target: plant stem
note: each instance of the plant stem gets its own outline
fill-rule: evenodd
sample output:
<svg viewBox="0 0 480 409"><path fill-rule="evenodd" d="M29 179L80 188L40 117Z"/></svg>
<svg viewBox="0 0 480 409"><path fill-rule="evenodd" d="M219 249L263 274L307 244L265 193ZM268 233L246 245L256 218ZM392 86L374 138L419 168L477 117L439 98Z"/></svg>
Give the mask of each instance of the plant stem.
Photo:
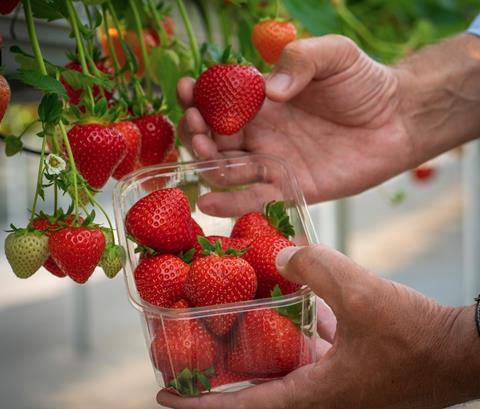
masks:
<svg viewBox="0 0 480 409"><path fill-rule="evenodd" d="M199 49L188 14L185 7L183 0L176 0L176 3L184 24L189 40L194 60L195 68L196 72L200 72L201 65Z"/></svg>
<svg viewBox="0 0 480 409"><path fill-rule="evenodd" d="M219 11L219 15L222 37L224 49L230 46L231 40L231 20L229 15L229 11L225 6L221 6Z"/></svg>
<svg viewBox="0 0 480 409"><path fill-rule="evenodd" d="M208 6L208 1L202 0L200 1L200 5L205 21L205 28L207 32L207 39L209 43L213 43L214 41L213 29L209 5Z"/></svg>
<svg viewBox="0 0 480 409"><path fill-rule="evenodd" d="M88 189L87 191L87 195L89 198L91 203L93 203L104 215L106 219L110 229L111 229L113 233L114 230L113 225L107 213L103 207L99 203ZM113 244L115 244L115 237L113 234Z"/></svg>
<svg viewBox="0 0 480 409"><path fill-rule="evenodd" d="M79 214L78 210L79 208L78 180L77 179L78 172L69 141L65 127L62 121L60 121L59 125L61 132L64 145L68 156L69 162L73 176L74 194L74 210L75 214L74 225L77 223Z"/></svg>
<svg viewBox="0 0 480 409"><path fill-rule="evenodd" d="M280 0L275 0L275 19L278 19L280 10Z"/></svg>
<svg viewBox="0 0 480 409"><path fill-rule="evenodd" d="M144 62L147 93L148 98L151 100L153 96L152 83L152 76L148 53L147 50L141 22L140 17L135 0L129 0L129 4L132 10L133 15L134 19L135 27L140 45L141 52Z"/></svg>
<svg viewBox="0 0 480 409"><path fill-rule="evenodd" d="M37 180L36 189L33 202L31 213L30 223L32 223L36 213L36 209L38 201L39 193L42 187L43 175L43 168L45 156L46 140L46 136L43 137L42 145L41 149L40 162L37 175Z"/></svg>
<svg viewBox="0 0 480 409"><path fill-rule="evenodd" d="M168 36L162 23L162 20L154 3L153 0L147 0L147 5L150 9L154 17L154 23L159 34L162 47L166 47L170 42L168 38Z"/></svg>

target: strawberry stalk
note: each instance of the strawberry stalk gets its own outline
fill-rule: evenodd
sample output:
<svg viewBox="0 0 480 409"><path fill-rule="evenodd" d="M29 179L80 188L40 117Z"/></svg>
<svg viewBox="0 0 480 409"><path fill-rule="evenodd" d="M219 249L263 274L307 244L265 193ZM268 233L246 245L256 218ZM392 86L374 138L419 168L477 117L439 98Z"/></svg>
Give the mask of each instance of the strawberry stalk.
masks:
<svg viewBox="0 0 480 409"><path fill-rule="evenodd" d="M185 7L183 0L176 0L176 3L185 27L188 36L191 49L194 60L195 68L196 72L200 72L201 67L201 63L199 50L195 35L193 31L192 25Z"/></svg>
<svg viewBox="0 0 480 409"><path fill-rule="evenodd" d="M95 198L91 192L87 189L86 191L87 195L88 196L91 203L95 206L103 213L112 232L114 231L113 225L107 213L103 207L99 203ZM115 245L115 238L113 235L113 245Z"/></svg>
<svg viewBox="0 0 480 409"><path fill-rule="evenodd" d="M152 76L150 62L145 42L140 16L135 0L129 0L129 4L132 10L134 21L135 27L140 45L141 52L145 67L146 73L146 79L147 97L151 100L153 96L152 85Z"/></svg>
<svg viewBox="0 0 480 409"><path fill-rule="evenodd" d="M275 19L278 19L280 10L280 0L275 0Z"/></svg>
<svg viewBox="0 0 480 409"><path fill-rule="evenodd" d="M160 36L161 44L162 47L166 47L169 43L168 36L163 26L162 21L162 20L154 3L153 0L147 0L147 7L149 7L151 12L154 17L153 22L154 20L155 27Z"/></svg>
<svg viewBox="0 0 480 409"><path fill-rule="evenodd" d="M30 221L30 225L35 217L39 194L42 186L44 167L45 154L46 144L46 136L43 137L43 138L40 157L40 161L38 170L36 188L32 207Z"/></svg>

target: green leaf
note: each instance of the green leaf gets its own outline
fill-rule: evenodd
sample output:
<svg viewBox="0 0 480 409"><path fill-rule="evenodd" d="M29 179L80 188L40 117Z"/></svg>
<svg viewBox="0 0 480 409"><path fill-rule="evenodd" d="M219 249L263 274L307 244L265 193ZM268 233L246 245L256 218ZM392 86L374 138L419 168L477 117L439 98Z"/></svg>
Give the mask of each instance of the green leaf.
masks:
<svg viewBox="0 0 480 409"><path fill-rule="evenodd" d="M22 140L15 136L7 136L5 139L5 152L8 157L9 157L13 156L19 152L23 149L23 145Z"/></svg>
<svg viewBox="0 0 480 409"><path fill-rule="evenodd" d="M46 19L47 21L51 21L61 19L69 15L64 0L31 0L31 4L34 17L41 19Z"/></svg>
<svg viewBox="0 0 480 409"><path fill-rule="evenodd" d="M285 203L282 201L272 201L267 204L265 210L265 214L269 222L281 233L287 238L295 236L294 226L290 223L290 219L286 210Z"/></svg>
<svg viewBox="0 0 480 409"><path fill-rule="evenodd" d="M25 70L29 70L38 71L39 69L37 62L34 56L25 52L18 46L15 45L10 47L10 52L15 54L15 61L19 64L21 69ZM52 76L55 76L58 70L62 68L55 65L49 62L44 59L44 63L48 74Z"/></svg>
<svg viewBox="0 0 480 409"><path fill-rule="evenodd" d="M24 70L20 69L11 77L18 80L19 80L28 85L45 92L46 93L50 93L57 94L61 96L66 96L66 92L64 87L59 81L52 77L47 75L44 75L37 71L33 70Z"/></svg>
<svg viewBox="0 0 480 409"><path fill-rule="evenodd" d="M47 123L57 124L60 120L63 110L63 105L61 101L56 94L46 94L42 99L38 108L38 113L39 117L42 122Z"/></svg>
<svg viewBox="0 0 480 409"><path fill-rule="evenodd" d="M280 314L288 318L296 325L300 327L302 323L303 309L303 302L298 302L291 305L279 307L278 306L277 310ZM277 284L271 292L272 299L280 299L283 295L279 285Z"/></svg>
<svg viewBox="0 0 480 409"><path fill-rule="evenodd" d="M155 83L161 86L163 94L164 100L168 107L173 107L177 104L176 91L176 87L181 75L180 68L180 60L176 52L172 50L158 47L153 49L150 58L151 71L153 74L153 79Z"/></svg>
<svg viewBox="0 0 480 409"><path fill-rule="evenodd" d="M297 20L313 35L323 35L329 33L340 32L340 26L336 11L331 1L307 0L283 0L283 4L289 13L291 17Z"/></svg>

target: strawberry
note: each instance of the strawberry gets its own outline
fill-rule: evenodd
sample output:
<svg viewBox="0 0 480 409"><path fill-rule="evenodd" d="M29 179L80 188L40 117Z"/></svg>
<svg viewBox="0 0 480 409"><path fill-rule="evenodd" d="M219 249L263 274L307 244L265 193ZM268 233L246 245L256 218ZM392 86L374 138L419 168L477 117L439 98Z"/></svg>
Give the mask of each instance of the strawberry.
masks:
<svg viewBox="0 0 480 409"><path fill-rule="evenodd" d="M437 171L435 167L428 163L423 164L411 171L412 178L416 181L421 182L426 182L430 180L436 176Z"/></svg>
<svg viewBox="0 0 480 409"><path fill-rule="evenodd" d="M89 123L85 124L76 124L68 133L68 137L78 170L93 189L101 189L106 183L126 154L127 146L125 139L117 130L98 123Z"/></svg>
<svg viewBox="0 0 480 409"><path fill-rule="evenodd" d="M289 217L286 211L284 202L278 201L272 201L266 205L264 213L256 212L250 212L240 217L236 222L232 230L231 237L234 238L254 239L259 236L274 235L280 234L288 238L290 236L294 236L295 233L293 227L290 222Z"/></svg>
<svg viewBox="0 0 480 409"><path fill-rule="evenodd" d="M284 248L296 245L292 241L278 235L272 236L260 236L252 242L248 251L243 257L254 269L257 275L258 281L258 286L256 298L265 298L270 297L272 289L278 284L283 294L289 294L298 290L300 286L287 280L280 275L276 268L276 255Z"/></svg>
<svg viewBox="0 0 480 409"><path fill-rule="evenodd" d="M128 233L133 237L138 244L149 247L161 253L171 253L176 254L182 251L191 249L194 244L194 228L192 222L188 200L185 194L179 188L168 188L158 190L146 196L138 201L127 213L125 222Z"/></svg>
<svg viewBox="0 0 480 409"><path fill-rule="evenodd" d="M237 64L218 64L212 66L202 73L194 86L194 102L208 125L217 133L227 135L234 134L244 127L249 121L253 119L261 107L265 98L265 81L262 75L255 67Z"/></svg>
<svg viewBox="0 0 480 409"><path fill-rule="evenodd" d="M141 148L141 142L142 136L137 126L132 121L120 121L111 126L122 134L126 143L126 154L124 158L116 168L113 174L113 177L118 180L138 167Z"/></svg>
<svg viewBox="0 0 480 409"><path fill-rule="evenodd" d="M82 284L86 282L93 273L102 256L105 249L105 236L99 228L79 227L74 227L70 226L52 232L48 241L49 250L53 259L63 272L78 283Z"/></svg>
<svg viewBox="0 0 480 409"><path fill-rule="evenodd" d="M163 28L165 31L169 40L174 36L175 32L175 23L172 17L168 16L166 16L161 20ZM145 30L155 41L157 46L161 45L161 41L159 33L155 29L151 27L147 27Z"/></svg>
<svg viewBox="0 0 480 409"><path fill-rule="evenodd" d="M63 76L61 76L60 80L66 91L70 105L80 105L82 98L84 90L81 88L75 88L67 82ZM110 76L113 76L113 70L102 62L96 60L95 65L99 71L104 73ZM79 62L73 61L65 65L65 68L73 71L82 72L82 68ZM92 88L92 93L95 100L102 93L98 85L94 85ZM112 92L107 90L103 90L106 100L109 101L112 97ZM81 107L83 112L86 108Z"/></svg>
<svg viewBox="0 0 480 409"><path fill-rule="evenodd" d="M204 236L204 233L202 227L192 218L191 222L192 222L193 227L193 231L195 240L196 240L197 236ZM197 243L199 242L195 241L195 245L197 245Z"/></svg>
<svg viewBox="0 0 480 409"><path fill-rule="evenodd" d="M252 42L264 61L269 64L277 64L283 50L287 44L295 40L297 36L296 26L291 22L275 20L264 20L255 25L252 32Z"/></svg>
<svg viewBox="0 0 480 409"><path fill-rule="evenodd" d="M174 149L170 151L170 152L166 157L164 161L164 163L174 163L178 162L179 158L179 153L177 149Z"/></svg>
<svg viewBox="0 0 480 409"><path fill-rule="evenodd" d="M180 258L173 255L160 255L152 257L146 258L142 260L135 270L134 276L137 289L142 299L154 305L167 308L185 297L184 290L185 283L189 274L190 266Z"/></svg>
<svg viewBox="0 0 480 409"><path fill-rule="evenodd" d="M99 264L108 278L114 278L123 267L125 263L126 257L125 249L121 245L113 245L113 244L106 247Z"/></svg>
<svg viewBox="0 0 480 409"><path fill-rule="evenodd" d="M230 303L250 300L254 298L257 286L257 279L254 269L243 259L234 255L228 255L233 251L224 252L221 248L221 242L217 241L215 247L206 239L199 237L199 241L205 251L211 252L210 254L193 261L190 272L185 285L185 292L189 300L196 306L204 306ZM230 331L236 319L236 314L223 315L207 318L207 325L214 334L222 336Z"/></svg>
<svg viewBox="0 0 480 409"><path fill-rule="evenodd" d="M281 315L276 310L265 309L246 312L239 322L232 348L227 357L227 369L237 373L265 376L290 372L302 364L303 336L299 328L286 317Z"/></svg>
<svg viewBox="0 0 480 409"><path fill-rule="evenodd" d="M140 163L141 167L154 165L162 163L174 147L174 140L175 138L173 125L167 117L159 113L154 115L149 115L138 118L133 121L138 127L142 136L140 159Z"/></svg>
<svg viewBox="0 0 480 409"><path fill-rule="evenodd" d="M36 230L18 229L8 235L5 240L4 249L6 257L14 273L20 278L28 278L39 270L48 257L48 237L40 231Z"/></svg>
<svg viewBox="0 0 480 409"><path fill-rule="evenodd" d="M251 376L236 373L228 370L223 365L215 366L215 373L214 377L210 381L212 389L213 388L245 381L251 379Z"/></svg>
<svg viewBox="0 0 480 409"><path fill-rule="evenodd" d="M7 15L11 13L17 6L19 4L20 0L1 0L0 3L0 14L3 15Z"/></svg>
<svg viewBox="0 0 480 409"><path fill-rule="evenodd" d="M252 241L248 239L240 239L221 236L207 236L206 238L213 246L218 241L220 241L222 250L225 252L229 249L240 251L247 249ZM203 257L203 250L201 244L197 241L194 246L195 251L194 258ZM199 235L204 236L202 231L202 234L197 234L196 237Z"/></svg>
<svg viewBox="0 0 480 409"><path fill-rule="evenodd" d="M0 76L0 122L1 122L4 116L9 104L11 95L11 91L8 83L6 79L1 75Z"/></svg>

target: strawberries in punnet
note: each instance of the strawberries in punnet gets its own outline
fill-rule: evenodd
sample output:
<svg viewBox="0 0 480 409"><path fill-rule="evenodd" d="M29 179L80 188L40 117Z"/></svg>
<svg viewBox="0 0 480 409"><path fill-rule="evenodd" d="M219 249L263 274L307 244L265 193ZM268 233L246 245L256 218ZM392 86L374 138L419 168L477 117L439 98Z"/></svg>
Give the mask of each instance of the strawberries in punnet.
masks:
<svg viewBox="0 0 480 409"><path fill-rule="evenodd" d="M60 269L71 278L78 283L82 284L86 282L93 273L103 254L105 249L105 236L99 228L85 227L76 227L70 226L52 232L48 241L48 245L51 256Z"/></svg>
<svg viewBox="0 0 480 409"><path fill-rule="evenodd" d="M113 174L113 177L118 180L138 167L140 155L142 136L137 126L132 121L123 121L112 124L112 128L116 129L123 136L126 143L126 154L124 158L116 168Z"/></svg>
<svg viewBox="0 0 480 409"><path fill-rule="evenodd" d="M225 385L232 384L240 382L250 380L251 376L243 374L236 373L228 370L223 365L219 365L215 367L215 373L214 377L210 381L211 387L214 388Z"/></svg>
<svg viewBox="0 0 480 409"><path fill-rule="evenodd" d="M226 252L229 248L237 251L242 251L247 250L252 241L248 239L240 239L221 236L207 236L206 238L213 246L218 240L221 244L222 251ZM200 257L204 256L203 251L201 244L197 241L195 244L194 249L195 249L194 258ZM197 235L203 236L203 234L197 234Z"/></svg>
<svg viewBox="0 0 480 409"><path fill-rule="evenodd" d="M291 22L275 20L265 20L256 24L252 32L252 42L264 61L269 64L276 64L278 61L282 52L286 45L296 39L297 33L295 25Z"/></svg>
<svg viewBox="0 0 480 409"><path fill-rule="evenodd" d="M193 261L188 279L185 285L185 292L189 300L196 306L204 306L245 301L253 299L257 288L257 279L254 269L243 259L235 255L235 251L228 250L224 252L219 241L213 247L208 240L200 237L199 241L205 251L209 251L210 255L198 258ZM207 318L207 325L214 334L222 336L230 331L236 319L236 315L232 314Z"/></svg>
<svg viewBox="0 0 480 409"><path fill-rule="evenodd" d="M290 223L289 217L286 211L284 202L278 201L272 201L266 205L264 214L260 212L250 212L240 217L236 222L232 230L231 237L234 238L240 238L252 240L259 236L278 235L282 235L286 237L294 236L295 233L293 227Z"/></svg>
<svg viewBox="0 0 480 409"><path fill-rule="evenodd" d="M276 256L283 248L295 246L293 242L279 235L272 236L260 236L252 242L248 251L243 257L254 269L257 275L258 281L258 286L256 298L267 298L271 296L271 292L278 284L283 294L289 294L298 290L301 286L287 280L279 274L276 268Z"/></svg>
<svg viewBox="0 0 480 409"><path fill-rule="evenodd" d="M158 256L150 257L142 260L135 270L134 276L137 289L142 299L152 304L162 307L172 307L172 305L185 297L184 289L190 268L190 266L181 259L173 255L160 255Z"/></svg>
<svg viewBox="0 0 480 409"><path fill-rule="evenodd" d="M299 328L288 318L281 315L275 310L265 309L246 312L239 322L232 349L228 354L227 363L227 369L234 372L253 375L280 374L291 371L300 366L302 353L303 335Z"/></svg>
<svg viewBox="0 0 480 409"><path fill-rule="evenodd" d="M115 129L98 123L88 123L84 124L76 124L68 133L68 137L78 170L93 189L101 189L112 175L116 168L125 157L127 150L127 144L122 134Z"/></svg>
<svg viewBox="0 0 480 409"><path fill-rule="evenodd" d="M202 227L192 218L193 231L195 240L196 240L197 236L204 236L204 233ZM195 241L195 245L197 245L199 241Z"/></svg>
<svg viewBox="0 0 480 409"><path fill-rule="evenodd" d="M174 147L174 143L175 135L173 126L169 118L159 113L157 114L144 116L133 120L139 129L142 136L140 159L140 163L142 167L163 163L168 155Z"/></svg>
<svg viewBox="0 0 480 409"><path fill-rule="evenodd" d="M212 66L202 73L194 86L194 102L208 125L218 134L231 135L237 132L256 116L265 99L265 81L261 73L253 66L234 64L218 64Z"/></svg>
<svg viewBox="0 0 480 409"><path fill-rule="evenodd" d="M188 199L186 195L179 189L175 188L167 188L158 190L139 200L128 212L126 216L126 228L129 234L135 239L138 244L149 247L161 253L168 253L177 254L182 251L191 249L194 244L194 227L192 221Z"/></svg>
<svg viewBox="0 0 480 409"><path fill-rule="evenodd" d="M20 1L21 0L1 0L0 3L0 14L4 15L8 15L9 14L16 8Z"/></svg>

